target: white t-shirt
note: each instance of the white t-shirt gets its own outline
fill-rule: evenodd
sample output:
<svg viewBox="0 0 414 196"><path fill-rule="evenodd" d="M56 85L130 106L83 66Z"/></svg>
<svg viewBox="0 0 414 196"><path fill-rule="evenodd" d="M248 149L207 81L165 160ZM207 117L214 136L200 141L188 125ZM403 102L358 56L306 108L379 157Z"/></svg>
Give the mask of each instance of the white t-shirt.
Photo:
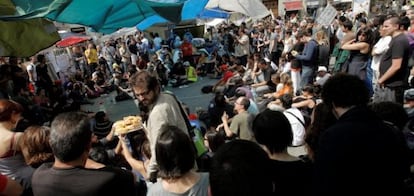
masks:
<svg viewBox="0 0 414 196"><path fill-rule="evenodd" d="M26 68L29 75L29 77L31 73L33 81L33 82L37 81L37 77L38 79L37 75L36 66L32 63L30 63Z"/></svg>
<svg viewBox="0 0 414 196"><path fill-rule="evenodd" d="M293 137L292 146L299 146L304 144L305 128L302 124L302 123L306 123L305 122L304 118L300 111L296 108L289 108L283 112L286 117L289 121L291 125L293 134Z"/></svg>

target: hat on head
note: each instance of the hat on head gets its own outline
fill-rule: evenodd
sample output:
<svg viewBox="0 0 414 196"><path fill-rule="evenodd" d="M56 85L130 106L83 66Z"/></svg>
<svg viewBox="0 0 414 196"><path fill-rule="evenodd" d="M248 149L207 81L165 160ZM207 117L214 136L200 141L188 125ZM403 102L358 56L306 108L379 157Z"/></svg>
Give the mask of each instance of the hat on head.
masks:
<svg viewBox="0 0 414 196"><path fill-rule="evenodd" d="M323 72L327 72L327 68L324 66L319 66L318 68L318 72L325 71Z"/></svg>
<svg viewBox="0 0 414 196"><path fill-rule="evenodd" d="M185 66L190 66L190 63L187 61L186 61L182 64Z"/></svg>

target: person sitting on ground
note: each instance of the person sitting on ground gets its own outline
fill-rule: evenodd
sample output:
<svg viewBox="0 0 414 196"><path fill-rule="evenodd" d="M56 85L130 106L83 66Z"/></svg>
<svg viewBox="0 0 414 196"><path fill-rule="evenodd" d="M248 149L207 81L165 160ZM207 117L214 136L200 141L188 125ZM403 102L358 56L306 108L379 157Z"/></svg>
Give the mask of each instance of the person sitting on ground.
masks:
<svg viewBox="0 0 414 196"><path fill-rule="evenodd" d="M256 79L255 83L251 85L253 91L259 96L261 96L266 93L270 92L268 82L272 80L271 79L272 76L275 72L271 66L267 64L267 63L264 59L260 59L258 64L257 66L259 70L260 71L256 72L255 71ZM258 76L263 75L260 77Z"/></svg>
<svg viewBox="0 0 414 196"><path fill-rule="evenodd" d="M98 138L99 139L100 139L107 136L111 131L112 130L112 126L114 122L110 120L109 119L108 115L103 111L100 111L96 113L94 117L93 132Z"/></svg>
<svg viewBox="0 0 414 196"><path fill-rule="evenodd" d="M270 161L267 154L260 146L253 142L245 140L234 140L224 144L217 150L212 159L210 174L210 187L212 195L241 195L245 196L252 195L272 195L273 189L273 185L270 171Z"/></svg>
<svg viewBox="0 0 414 196"><path fill-rule="evenodd" d="M300 110L294 107L292 107L292 95L288 94L285 94L271 104L268 105L268 108L274 111L282 111L289 121L292 128L293 136L293 138L291 146L300 146L304 144L304 139L305 133L309 123L306 120L303 116Z"/></svg>
<svg viewBox="0 0 414 196"><path fill-rule="evenodd" d="M271 168L269 171L272 175L275 188L274 195L287 195L291 194L298 195L305 195L311 187L312 170L312 166L310 162L307 162L302 159L293 156L288 153L288 146L292 145L293 137L293 133L289 121L283 113L279 111L274 111L268 109L258 114L253 123L253 133L258 143L261 144L271 160Z"/></svg>
<svg viewBox="0 0 414 196"><path fill-rule="evenodd" d="M234 103L234 109L237 113L232 119L229 127L229 118L225 111L221 118L223 123L216 128L217 132L222 127L223 127L226 134L226 137L231 138L235 138L247 140L254 141L254 136L252 135L251 126L253 115L248 113L247 109L248 109L250 105L250 100L245 97L239 97Z"/></svg>
<svg viewBox="0 0 414 196"><path fill-rule="evenodd" d="M209 173L198 173L193 170L196 158L196 154L192 139L185 133L177 127L164 125L161 128L156 144L155 149L157 160L156 160L159 167L158 176L162 179L149 188L147 196L158 195L174 194L187 195L192 195L207 196L209 187Z"/></svg>
<svg viewBox="0 0 414 196"><path fill-rule="evenodd" d="M211 160L214 155L214 154L219 148L221 146L226 143L225 142L225 134L222 132L214 130L208 130L204 135L204 145L208 150L207 152L200 156L197 160L198 171L203 172L209 172L210 170Z"/></svg>
<svg viewBox="0 0 414 196"><path fill-rule="evenodd" d="M13 131L21 117L23 111L23 107L19 104L13 101L8 100L4 99L0 99L0 138L2 138L2 142L0 142L0 173L19 182L22 186L26 189L30 188L31 184L31 177L33 170L31 167L27 166L21 153L21 150L19 144L24 133Z"/></svg>
<svg viewBox="0 0 414 196"><path fill-rule="evenodd" d="M311 116L311 121L308 129L305 135L305 140L307 155L309 159L313 161L315 157L318 152L317 149L319 149L319 141L323 133L331 126L335 123L337 119L336 118L331 111L327 104L322 102L316 105Z"/></svg>
<svg viewBox="0 0 414 196"><path fill-rule="evenodd" d="M45 126L29 126L25 131L21 139L20 146L23 155L27 164L34 168L38 168L42 164L48 162L53 162L54 158L52 150L49 143L50 128Z"/></svg>
<svg viewBox="0 0 414 196"><path fill-rule="evenodd" d="M314 87L311 85L306 85L302 90L302 94L293 98L293 102L292 107L298 108L302 113L304 117L310 119L311 114L314 107L316 106L317 102L317 98L314 93Z"/></svg>
<svg viewBox="0 0 414 196"><path fill-rule="evenodd" d="M185 64L181 61L177 61L179 62L175 63L170 73L171 80L170 81L173 87L178 87L187 83L187 78L186 71L184 65Z"/></svg>
<svg viewBox="0 0 414 196"><path fill-rule="evenodd" d="M197 73L194 67L190 65L191 64L187 61L183 63L185 64L184 65L186 72L187 81L190 82L196 82L198 78Z"/></svg>
<svg viewBox="0 0 414 196"><path fill-rule="evenodd" d="M216 93L215 97L210 102L208 106L208 115L209 117L208 122L205 122L208 129L216 129L216 127L222 123L221 118L221 117L224 111L231 119L234 115L233 108L233 106L228 103L223 93Z"/></svg>
<svg viewBox="0 0 414 196"><path fill-rule="evenodd" d="M116 148L114 153L121 154L126 161L129 167L131 167L132 172L137 175L137 182L138 190L141 195L147 195L147 185L145 179L149 178L146 168L148 165L151 158L151 151L149 141L147 135L142 129L137 131L131 132L125 135L120 136L120 142Z"/></svg>
<svg viewBox="0 0 414 196"><path fill-rule="evenodd" d="M134 177L132 173L124 170L106 167L98 169L86 169L85 164L88 157L88 153L91 146L91 141L92 133L89 119L87 115L79 112L60 113L54 120L51 125L51 132L49 141L55 158L54 163L46 163L40 166L34 173L32 179L32 186L34 195L135 195L134 181Z"/></svg>
<svg viewBox="0 0 414 196"><path fill-rule="evenodd" d="M331 78L331 74L327 72L327 68L324 66L319 66L317 71L316 82L315 80L314 85L318 85L323 86L327 80L328 80L330 76Z"/></svg>
<svg viewBox="0 0 414 196"><path fill-rule="evenodd" d="M277 99L278 98L285 94L289 94L293 95L293 88L292 81L288 73L282 73L280 76L280 82L282 85L283 86L279 89L275 89L277 90L273 93L264 94L264 97L269 98Z"/></svg>

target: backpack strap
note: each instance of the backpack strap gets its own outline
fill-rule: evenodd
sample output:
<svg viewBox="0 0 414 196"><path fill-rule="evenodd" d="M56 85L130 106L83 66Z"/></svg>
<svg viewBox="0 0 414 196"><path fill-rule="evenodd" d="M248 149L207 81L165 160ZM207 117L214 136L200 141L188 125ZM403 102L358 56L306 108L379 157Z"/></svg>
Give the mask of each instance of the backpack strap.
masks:
<svg viewBox="0 0 414 196"><path fill-rule="evenodd" d="M304 128L306 128L305 123L298 117L291 112L289 111L284 111L294 117L302 124Z"/></svg>
<svg viewBox="0 0 414 196"><path fill-rule="evenodd" d="M173 97L177 103L179 108L180 108L180 112L186 124L187 130L189 134L189 135L192 139L195 135L194 130L193 131L194 127L191 124L188 118L186 113L182 107L181 103L178 100L174 94L166 92L163 93L169 95Z"/></svg>

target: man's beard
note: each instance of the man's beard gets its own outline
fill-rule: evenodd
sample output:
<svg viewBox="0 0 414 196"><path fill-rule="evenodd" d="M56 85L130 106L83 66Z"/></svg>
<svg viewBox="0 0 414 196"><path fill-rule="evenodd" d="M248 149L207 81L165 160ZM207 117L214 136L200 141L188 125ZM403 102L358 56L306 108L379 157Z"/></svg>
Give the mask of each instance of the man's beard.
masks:
<svg viewBox="0 0 414 196"><path fill-rule="evenodd" d="M158 98L159 94L154 91L153 93L153 97L150 99L144 99L143 101L139 101L141 102L139 103L145 106L148 107L153 104L155 103Z"/></svg>

